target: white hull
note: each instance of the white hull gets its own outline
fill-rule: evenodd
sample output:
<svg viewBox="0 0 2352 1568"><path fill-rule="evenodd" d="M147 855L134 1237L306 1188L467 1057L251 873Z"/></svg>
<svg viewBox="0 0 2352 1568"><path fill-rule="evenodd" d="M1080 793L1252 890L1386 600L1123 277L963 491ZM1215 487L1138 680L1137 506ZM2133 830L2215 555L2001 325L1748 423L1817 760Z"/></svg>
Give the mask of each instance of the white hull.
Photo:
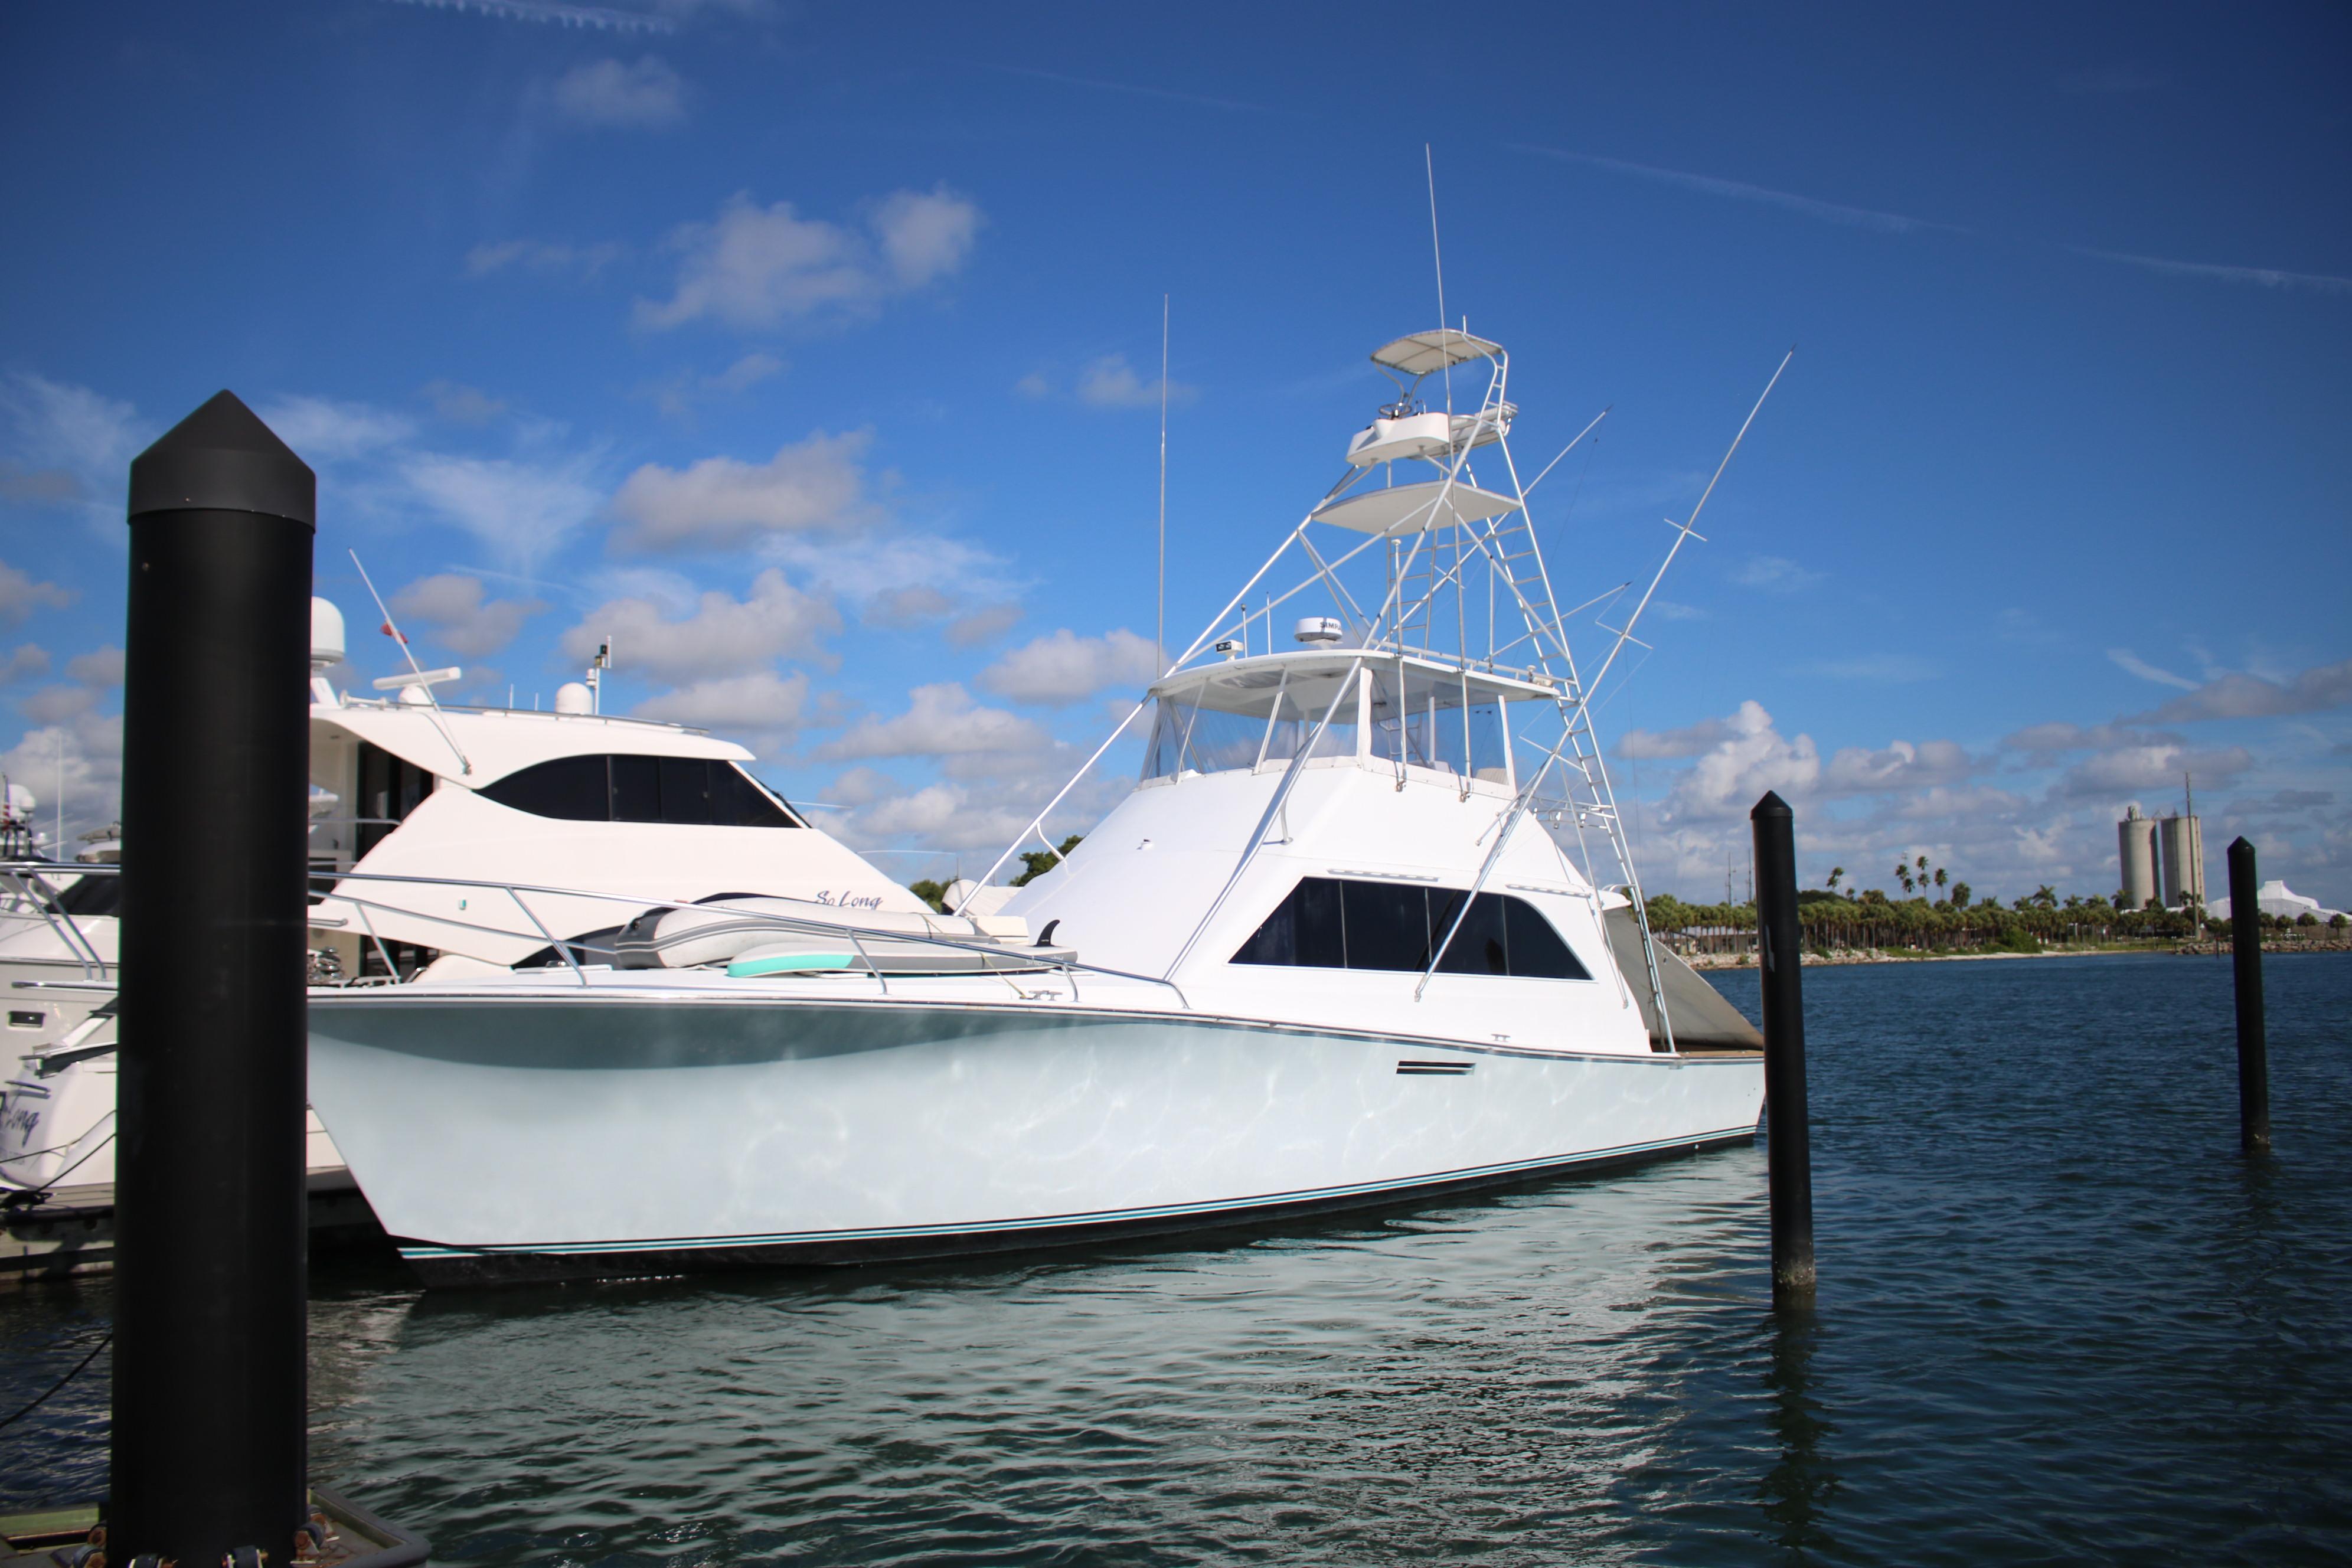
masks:
<svg viewBox="0 0 2352 1568"><path fill-rule="evenodd" d="M1752 1135L1763 1091L1759 1058L1549 1053L1196 1016L1021 1005L624 994L600 986L594 999L512 998L491 1009L465 1001L313 999L311 1090L383 1222L429 1282L659 1273L738 1262L852 1260L992 1249L1266 1217L1669 1152Z"/></svg>
<svg viewBox="0 0 2352 1568"><path fill-rule="evenodd" d="M23 1063L0 1094L0 1183L32 1190L110 1184L115 1181L117 1057L110 1053L72 1063L45 1077ZM306 1169L314 1175L342 1171L343 1159L313 1110L307 1117Z"/></svg>

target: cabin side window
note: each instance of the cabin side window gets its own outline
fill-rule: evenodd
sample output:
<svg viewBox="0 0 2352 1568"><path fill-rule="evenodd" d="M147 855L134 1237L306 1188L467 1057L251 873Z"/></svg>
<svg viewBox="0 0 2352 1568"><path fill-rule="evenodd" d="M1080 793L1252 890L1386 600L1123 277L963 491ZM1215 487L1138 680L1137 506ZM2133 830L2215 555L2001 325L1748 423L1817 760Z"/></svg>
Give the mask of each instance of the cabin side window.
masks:
<svg viewBox="0 0 2352 1568"><path fill-rule="evenodd" d="M480 795L515 810L558 820L659 823L675 825L793 828L803 823L729 761L628 754L565 757L530 765L479 788Z"/></svg>
<svg viewBox="0 0 2352 1568"><path fill-rule="evenodd" d="M435 776L431 772L364 741L359 744L357 763L358 790L356 843L358 855L363 857L394 830L435 788Z"/></svg>
<svg viewBox="0 0 2352 1568"><path fill-rule="evenodd" d="M1405 884L1312 877L1303 879L1233 956L1233 963L1417 973L1424 970L1463 908L1465 890ZM1590 973L1543 913L1522 899L1482 891L1470 905L1437 968L1441 973L1589 980Z"/></svg>

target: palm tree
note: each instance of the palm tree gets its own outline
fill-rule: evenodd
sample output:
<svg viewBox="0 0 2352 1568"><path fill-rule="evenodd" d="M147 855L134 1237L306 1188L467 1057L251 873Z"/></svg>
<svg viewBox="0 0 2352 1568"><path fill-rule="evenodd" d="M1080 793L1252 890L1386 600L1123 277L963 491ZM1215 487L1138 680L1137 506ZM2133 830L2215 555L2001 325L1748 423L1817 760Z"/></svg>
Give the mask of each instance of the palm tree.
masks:
<svg viewBox="0 0 2352 1568"><path fill-rule="evenodd" d="M1913 882L1910 867L1905 862L1898 860L1894 869L1894 873L1906 895L1912 891Z"/></svg>
<svg viewBox="0 0 2352 1568"><path fill-rule="evenodd" d="M1933 876L1934 885L1940 889L1946 886L1948 879L1947 869L1938 866L1935 870Z"/></svg>
<svg viewBox="0 0 2352 1568"><path fill-rule="evenodd" d="M1826 886L1830 891L1836 892L1841 879L1844 876L1844 868L1841 867L1833 867L1828 877Z"/></svg>

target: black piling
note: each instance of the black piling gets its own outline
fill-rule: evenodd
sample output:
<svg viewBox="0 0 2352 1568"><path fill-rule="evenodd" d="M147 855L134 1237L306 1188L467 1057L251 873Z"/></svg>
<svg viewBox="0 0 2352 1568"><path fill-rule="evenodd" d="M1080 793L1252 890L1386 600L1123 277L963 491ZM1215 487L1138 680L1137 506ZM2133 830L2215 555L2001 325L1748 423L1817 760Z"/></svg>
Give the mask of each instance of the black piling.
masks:
<svg viewBox="0 0 2352 1568"><path fill-rule="evenodd" d="M257 1548L282 1562L308 1512L306 1499L306 913L307 683L315 499L313 472L234 395L219 393L131 462L122 815L127 841L121 922L114 1378L109 1555L213 1565L238 1548Z"/></svg>
<svg viewBox="0 0 2352 1568"><path fill-rule="evenodd" d="M2242 1147L2247 1152L2268 1151L2271 1142L2264 1009L2263 994L2259 883L2255 846L2241 836L2228 848L2237 1041Z"/></svg>
<svg viewBox="0 0 2352 1568"><path fill-rule="evenodd" d="M1792 810L1775 792L1768 792L1751 811L1760 960L1761 1004L1765 1041L1766 1120L1775 1302L1810 1303L1816 1281L1810 1167L1810 1150L1801 994L1802 934L1799 919Z"/></svg>

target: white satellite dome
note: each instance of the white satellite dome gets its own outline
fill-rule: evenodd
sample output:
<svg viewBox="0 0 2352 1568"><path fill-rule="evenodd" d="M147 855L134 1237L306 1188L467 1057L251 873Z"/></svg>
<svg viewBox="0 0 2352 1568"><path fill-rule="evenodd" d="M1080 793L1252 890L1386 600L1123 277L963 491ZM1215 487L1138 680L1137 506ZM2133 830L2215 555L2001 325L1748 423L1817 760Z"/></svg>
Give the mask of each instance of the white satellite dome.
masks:
<svg viewBox="0 0 2352 1568"><path fill-rule="evenodd" d="M585 715L593 711L593 697L587 686L579 682L566 682L558 688L554 700L554 710L557 713Z"/></svg>
<svg viewBox="0 0 2352 1568"><path fill-rule="evenodd" d="M313 596L311 602L310 662L314 672L321 672L344 659L346 652L346 638L343 616L336 605L325 598Z"/></svg>

